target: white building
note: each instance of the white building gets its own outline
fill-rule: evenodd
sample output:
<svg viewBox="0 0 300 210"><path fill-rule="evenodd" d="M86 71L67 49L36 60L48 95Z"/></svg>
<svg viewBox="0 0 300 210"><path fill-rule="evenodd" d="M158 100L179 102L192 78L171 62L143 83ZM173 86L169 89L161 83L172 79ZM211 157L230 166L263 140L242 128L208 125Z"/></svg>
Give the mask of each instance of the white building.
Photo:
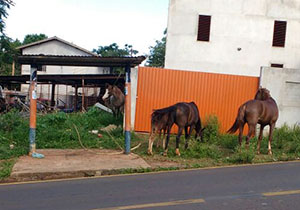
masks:
<svg viewBox="0 0 300 210"><path fill-rule="evenodd" d="M165 63L165 68L173 69L232 74L254 76L259 76L261 66L267 66L300 69L300 1L298 0L170 0L169 7L167 39Z"/></svg>
<svg viewBox="0 0 300 210"><path fill-rule="evenodd" d="M47 39L21 46L16 49L21 50L21 55L41 55L39 54L47 55L70 56L97 56L97 55L72 43L68 42L57 37L53 37ZM79 74L110 74L110 68L98 67L89 67L67 66L42 66L42 71L38 71L38 75L44 74L49 75L59 75L66 74L70 75ZM75 92L75 88L70 86L62 85L57 85L55 94L57 103L61 103L60 105L68 104L67 107L72 106L72 102L71 99ZM38 97L42 99L50 99L51 93L51 84L47 85L38 85L37 89L38 93ZM30 74L30 65L21 65L21 74L26 75ZM89 89L87 95L91 95L92 94L97 95L99 92L99 88ZM28 92L29 85L22 85L21 90L23 92ZM78 92L82 92L81 87Z"/></svg>

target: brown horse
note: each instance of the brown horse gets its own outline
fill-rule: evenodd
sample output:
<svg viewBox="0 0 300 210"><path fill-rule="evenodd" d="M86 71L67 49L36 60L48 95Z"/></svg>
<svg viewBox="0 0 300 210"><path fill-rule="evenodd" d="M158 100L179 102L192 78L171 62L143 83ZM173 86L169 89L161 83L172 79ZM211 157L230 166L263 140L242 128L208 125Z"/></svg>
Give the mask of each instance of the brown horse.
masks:
<svg viewBox="0 0 300 210"><path fill-rule="evenodd" d="M187 103L181 102L165 108L161 109L155 110L159 115L169 118L163 126L167 131L167 135L164 155L167 155L168 145L169 140L170 136L170 132L171 128L174 123L178 126L178 132L176 138L176 155L180 156L179 144L180 136L185 128L185 138L186 140L185 145L185 149L189 148L188 147L188 140L194 128L196 131L195 139L199 135L202 141L203 136L201 131L205 130L201 128L201 120L199 114L199 110L194 102ZM148 153L152 155L152 150L153 140L149 137L149 144ZM163 117L161 117L161 119L166 119Z"/></svg>
<svg viewBox="0 0 300 210"><path fill-rule="evenodd" d="M105 85L106 89L106 91L102 98L108 108L112 109L114 116L116 116L120 114L121 112L123 115L124 111L125 97L123 93L117 86L106 83Z"/></svg>
<svg viewBox="0 0 300 210"><path fill-rule="evenodd" d="M159 146L159 142L161 139L161 134L163 130L163 148L165 148L165 135L169 127L172 127L173 123L169 121L169 113L165 113L161 114L160 111L160 109L156 110L155 109L151 115L151 129L149 138L148 153L148 154L152 155L153 154L152 150L155 134L159 133L159 139L157 143L157 147Z"/></svg>
<svg viewBox="0 0 300 210"><path fill-rule="evenodd" d="M257 147L257 153L260 154L260 145L262 138L264 126L269 125L270 128L269 133L268 154L272 155L271 147L272 135L276 122L278 118L278 113L279 113L277 105L274 99L270 96L270 92L265 88L260 87L257 92L254 100L249 100L239 107L238 114L234 123L231 128L226 132L231 133L235 133L239 128L239 143L241 146L244 126L247 122L249 129L248 133L246 137L246 145L248 148L250 138L255 134L255 128L257 123L261 125L260 130Z"/></svg>

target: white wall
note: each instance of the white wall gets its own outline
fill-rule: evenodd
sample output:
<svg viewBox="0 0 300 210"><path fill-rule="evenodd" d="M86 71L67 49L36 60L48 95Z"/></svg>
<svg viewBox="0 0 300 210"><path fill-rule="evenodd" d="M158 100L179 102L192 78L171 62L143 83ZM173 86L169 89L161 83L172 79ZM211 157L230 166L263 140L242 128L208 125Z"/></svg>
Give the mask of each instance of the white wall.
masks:
<svg viewBox="0 0 300 210"><path fill-rule="evenodd" d="M300 41L299 37L300 31L300 0L207 0L203 1L195 0L170 0L169 7L168 27L166 53L165 64L165 68L184 70L211 72L255 76L259 76L261 66L268 66L272 63L284 64L285 68L296 68L300 69ZM272 47L274 20L282 20L287 21L287 28L285 48ZM198 15L211 15L211 23L210 42L197 41L198 19ZM240 51L236 50L241 47Z"/></svg>
<svg viewBox="0 0 300 210"><path fill-rule="evenodd" d="M271 96L276 100L279 110L279 118L276 124L276 127L280 127L285 123L291 126L296 124L300 125L300 69L293 69L262 67L261 74L260 85L270 90Z"/></svg>
<svg viewBox="0 0 300 210"><path fill-rule="evenodd" d="M56 40L50 40L52 41L45 42L41 44L28 47L23 49L22 53L25 55L37 55L39 54L50 55L81 56L90 56L92 55L88 53ZM65 66L46 66L46 72L39 72L39 74L108 74L109 72L109 68L97 67L87 67ZM22 74L30 74L30 65L22 65Z"/></svg>

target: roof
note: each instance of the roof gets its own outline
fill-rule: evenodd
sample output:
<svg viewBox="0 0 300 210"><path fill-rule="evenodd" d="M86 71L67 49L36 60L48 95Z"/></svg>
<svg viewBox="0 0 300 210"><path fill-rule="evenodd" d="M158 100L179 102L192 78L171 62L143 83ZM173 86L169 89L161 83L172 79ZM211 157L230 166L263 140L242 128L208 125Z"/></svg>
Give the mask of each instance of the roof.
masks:
<svg viewBox="0 0 300 210"><path fill-rule="evenodd" d="M22 56L18 56L17 60L19 64L35 65L37 66L46 65L70 66L88 66L111 67L125 67L129 65L133 67L137 66L143 62L146 58L145 56L129 57L112 57L90 56L69 56L37 55L20 55Z"/></svg>
<svg viewBox="0 0 300 210"><path fill-rule="evenodd" d="M55 36L47 39L46 39L35 42L28 44L17 47L16 49L20 49L20 50L30 47L43 44L44 43L52 41L58 41L70 46L77 49L87 53L91 55L92 56L96 56L98 55L90 51L78 46L74 44L64 40Z"/></svg>
<svg viewBox="0 0 300 210"><path fill-rule="evenodd" d="M101 87L102 86L104 87L105 83L115 84L116 83L124 83L125 81L125 75L123 74L117 75L113 74L93 75L90 74L88 75L40 75L38 74L37 79L38 83L41 84L62 84L76 86L80 87L82 86L82 82L84 79L84 85L87 86ZM29 84L30 80L30 75L23 75L19 76L0 76L0 83L1 85L22 84Z"/></svg>

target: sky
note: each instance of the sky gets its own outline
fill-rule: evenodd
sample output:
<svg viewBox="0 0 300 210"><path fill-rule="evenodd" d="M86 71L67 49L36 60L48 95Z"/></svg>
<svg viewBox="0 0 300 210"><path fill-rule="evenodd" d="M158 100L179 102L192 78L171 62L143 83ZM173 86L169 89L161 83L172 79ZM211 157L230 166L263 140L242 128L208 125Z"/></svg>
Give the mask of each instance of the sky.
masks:
<svg viewBox="0 0 300 210"><path fill-rule="evenodd" d="M6 28L5 32L10 38L22 41L27 34L38 34L42 33L50 37L56 36L67 41L75 44L90 51L99 46L106 46L116 42L122 49L127 44L133 45L133 49L138 50L140 55L149 54L149 47L154 46L156 40L161 40L164 31L167 27L168 6L169 0L14 0L15 6L11 7L8 11L9 16L6 20Z"/></svg>

